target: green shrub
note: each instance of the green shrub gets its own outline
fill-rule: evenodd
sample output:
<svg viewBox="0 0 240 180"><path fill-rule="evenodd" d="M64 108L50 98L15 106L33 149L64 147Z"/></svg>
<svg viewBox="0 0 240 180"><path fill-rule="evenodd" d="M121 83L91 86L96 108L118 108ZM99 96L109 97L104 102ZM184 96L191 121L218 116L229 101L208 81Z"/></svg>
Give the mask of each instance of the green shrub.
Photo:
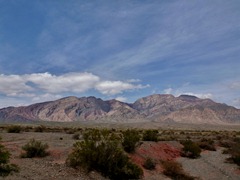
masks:
<svg viewBox="0 0 240 180"><path fill-rule="evenodd" d="M27 144L22 147L23 150L26 151L25 153L21 155L22 158L26 158L39 157L44 157L48 155L48 151L47 153L46 150L48 147L48 145L46 144L44 144L40 141L34 140L36 139L31 139Z"/></svg>
<svg viewBox="0 0 240 180"><path fill-rule="evenodd" d="M72 137L72 139L77 140L81 139L80 138L80 134L78 133L74 133Z"/></svg>
<svg viewBox="0 0 240 180"><path fill-rule="evenodd" d="M214 145L214 141L210 139L202 138L200 142L198 142L199 147L202 149L213 151L216 151L216 149Z"/></svg>
<svg viewBox="0 0 240 180"><path fill-rule="evenodd" d="M194 180L195 178L185 173L182 167L178 162L172 161L163 161L162 164L164 170L163 173L167 176L173 178L171 179L182 180Z"/></svg>
<svg viewBox="0 0 240 180"><path fill-rule="evenodd" d="M240 166L240 143L236 143L232 142L230 146L230 148L229 146L226 150L225 149L223 153L228 154L232 155L231 156L231 157L227 159L228 162L238 164L236 165Z"/></svg>
<svg viewBox="0 0 240 180"><path fill-rule="evenodd" d="M18 172L19 169L18 168L15 164L9 164L9 159L11 155L7 149L1 144L0 145L0 176L6 176L8 175L12 172Z"/></svg>
<svg viewBox="0 0 240 180"><path fill-rule="evenodd" d="M146 130L143 134L143 141L153 141L157 142L158 140L158 130Z"/></svg>
<svg viewBox="0 0 240 180"><path fill-rule="evenodd" d="M17 125L12 125L8 127L7 130L8 133L20 133L21 131L21 126Z"/></svg>
<svg viewBox="0 0 240 180"><path fill-rule="evenodd" d="M105 176L111 179L138 179L144 174L141 168L131 162L130 161L128 156L124 152L120 143L119 137L109 131L105 130L100 131L100 130L95 129L87 132L83 134L83 141L77 142L73 145L73 151L68 157L66 161L67 165L75 168L79 166L82 167L88 171L95 170L101 173Z"/></svg>
<svg viewBox="0 0 240 180"><path fill-rule="evenodd" d="M156 166L156 164L151 158L147 158L144 163L143 166L144 168L150 170L154 170Z"/></svg>
<svg viewBox="0 0 240 180"><path fill-rule="evenodd" d="M184 145L182 146L184 146L182 150L183 150L182 156L192 158L196 158L200 157L201 149L198 145L199 144L197 144L190 140L185 140L187 141L183 141L180 143Z"/></svg>
<svg viewBox="0 0 240 180"><path fill-rule="evenodd" d="M125 151L129 153L130 153L134 152L138 142L140 141L140 136L138 132L139 131L133 130L127 130L123 132L123 140L122 145Z"/></svg>
<svg viewBox="0 0 240 180"><path fill-rule="evenodd" d="M34 128L35 133L36 132L42 132L46 131L47 128L45 127L47 126L41 125Z"/></svg>

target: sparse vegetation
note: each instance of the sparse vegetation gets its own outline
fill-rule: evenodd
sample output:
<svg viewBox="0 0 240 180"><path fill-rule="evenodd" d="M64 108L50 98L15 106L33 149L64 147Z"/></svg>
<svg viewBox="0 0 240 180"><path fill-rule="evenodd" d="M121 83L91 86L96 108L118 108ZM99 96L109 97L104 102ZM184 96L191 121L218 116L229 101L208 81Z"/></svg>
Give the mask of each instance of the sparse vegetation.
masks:
<svg viewBox="0 0 240 180"><path fill-rule="evenodd" d="M157 142L158 140L158 130L145 130L143 134L143 141L153 141Z"/></svg>
<svg viewBox="0 0 240 180"><path fill-rule="evenodd" d="M129 153L130 153L134 152L138 142L140 141L140 136L138 131L134 130L129 130L129 129L123 132L123 140L122 145L125 151Z"/></svg>
<svg viewBox="0 0 240 180"><path fill-rule="evenodd" d="M11 164L9 163L9 159L11 155L7 149L1 144L0 145L0 176L6 176L10 174L12 172L18 172L19 170L19 169L15 164ZM1 141L1 136L0 139Z"/></svg>
<svg viewBox="0 0 240 180"><path fill-rule="evenodd" d="M156 164L153 159L149 158L147 158L144 163L143 166L144 168L150 170L154 170L156 166Z"/></svg>
<svg viewBox="0 0 240 180"><path fill-rule="evenodd" d="M200 142L198 142L199 147L202 149L213 151L216 151L216 149L214 145L214 141L210 139L202 138Z"/></svg>
<svg viewBox="0 0 240 180"><path fill-rule="evenodd" d="M182 150L183 150L182 156L192 158L196 158L200 157L201 149L196 143L190 140L185 140L187 141L183 141L180 143L184 145L182 146L184 146Z"/></svg>
<svg viewBox="0 0 240 180"><path fill-rule="evenodd" d="M85 168L87 171L94 170L98 171L111 179L138 179L144 174L141 168L131 162L128 157L124 152L121 146L118 136L115 134L105 130L100 131L96 129L86 132L83 136L84 140L80 142L76 142L73 146L73 151L68 157L66 162L69 166L73 167L77 167L79 166Z"/></svg>
<svg viewBox="0 0 240 180"><path fill-rule="evenodd" d="M162 165L164 169L163 173L167 176L173 178L171 179L182 180L194 180L194 177L193 177L189 175L184 172L182 166L178 162L172 161L164 161L163 160Z"/></svg>
<svg viewBox="0 0 240 180"><path fill-rule="evenodd" d="M47 126L41 125L34 128L35 133L36 132L42 132L46 131L47 128L45 127Z"/></svg>
<svg viewBox="0 0 240 180"><path fill-rule="evenodd" d="M36 139L31 139L27 144L22 147L22 149L26 152L22 154L21 157L24 158L42 157L44 157L48 155L48 152L45 150L49 147L48 146L47 144L44 144L40 141L34 140Z"/></svg>
<svg viewBox="0 0 240 180"><path fill-rule="evenodd" d="M233 141L222 143L223 146L227 148L227 149L222 152L225 154L229 154L232 156L226 160L228 161L226 162L234 163L238 165L239 167L240 165L240 144L239 140L235 139Z"/></svg>
<svg viewBox="0 0 240 180"><path fill-rule="evenodd" d="M8 127L7 130L8 133L20 133L22 129L21 126L17 125L12 125Z"/></svg>
<svg viewBox="0 0 240 180"><path fill-rule="evenodd" d="M72 139L77 140L81 139L80 138L80 134L76 132L76 133L73 134Z"/></svg>

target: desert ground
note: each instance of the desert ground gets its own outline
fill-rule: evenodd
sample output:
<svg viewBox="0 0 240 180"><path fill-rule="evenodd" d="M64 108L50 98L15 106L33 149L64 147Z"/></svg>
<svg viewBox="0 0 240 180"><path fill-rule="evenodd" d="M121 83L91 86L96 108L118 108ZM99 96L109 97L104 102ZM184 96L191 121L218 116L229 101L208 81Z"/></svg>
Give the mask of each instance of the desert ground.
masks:
<svg viewBox="0 0 240 180"><path fill-rule="evenodd" d="M205 180L209 179L214 180L221 180L229 179L236 180L240 179L240 169L236 164L228 163L225 160L231 156L228 154L223 154L225 147L220 147L216 139L220 139L224 141L232 137L239 137L239 131L207 130L175 130L166 128L165 130L159 128L159 139L157 142L149 141L142 141L136 149L135 153L128 154L132 161L143 169L144 175L142 179L147 180L172 179L163 174L163 169L160 162L164 160L176 161L181 164L184 172L192 176L196 179L200 179ZM19 133L8 133L5 127L2 127L0 131L1 143L3 145L11 152L11 162L17 165L21 170L17 173L13 173L2 179L9 180L55 180L60 179L73 180L77 179L86 180L93 180L97 179L102 180L108 179L97 172L93 171L87 173L81 169L75 169L67 166L65 162L68 155L71 152L73 144L78 140L73 139L73 135L74 133L71 128L66 128L61 130L52 128L47 128L42 132L35 132L33 127ZM215 140L216 151L202 150L201 157L194 159L190 159L186 157L181 157L181 152L182 146L178 141L188 138L195 140L202 138L210 138ZM22 158L20 157L23 152L22 147L33 138L49 145L48 151L50 155L42 158ZM148 170L143 167L143 163L147 157L153 158L156 163L156 168L153 170ZM74 131L82 131L82 128L76 129L75 127Z"/></svg>

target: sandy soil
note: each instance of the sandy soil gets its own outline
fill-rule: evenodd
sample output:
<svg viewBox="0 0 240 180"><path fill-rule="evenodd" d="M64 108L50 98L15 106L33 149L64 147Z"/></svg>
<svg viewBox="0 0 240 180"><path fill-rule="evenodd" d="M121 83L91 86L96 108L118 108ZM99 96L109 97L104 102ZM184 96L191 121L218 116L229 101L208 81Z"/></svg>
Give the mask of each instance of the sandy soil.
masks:
<svg viewBox="0 0 240 180"><path fill-rule="evenodd" d="M197 159L179 158L178 160L182 165L184 170L190 174L195 177L198 177L203 180L228 180L226 179L233 180L239 180L240 178L240 171L237 165L226 163L225 162L226 158L230 156L228 155L222 154L223 148L218 148L217 151L204 151L201 153L201 157Z"/></svg>
<svg viewBox="0 0 240 180"><path fill-rule="evenodd" d="M59 179L64 180L75 180L79 179L84 180L107 180L95 171L88 174L81 170L77 170L66 166L65 163L67 156L70 152L75 140L72 139L72 134L60 133L41 133L33 132L11 133L1 132L0 135L2 138L2 144L9 149L12 155L11 162L17 164L20 168L20 173L15 173L3 179L6 180L55 180ZM138 147L135 154L130 155L133 161L142 167L144 161L148 156L154 159L158 162L162 160L176 160L182 164L185 171L194 177L198 177L203 180L223 180L227 179L240 180L240 171L237 165L225 163L225 159L229 156L221 153L224 148L218 148L216 152L206 151L202 152L201 158L195 159L190 159L179 157L181 146L178 142L170 141L172 142L145 142ZM19 157L22 152L21 147L27 143L32 138L34 138L48 144L50 155L44 158L21 158ZM159 162L156 167L155 171L144 170L144 180L149 180L170 179L162 174L162 168Z"/></svg>
<svg viewBox="0 0 240 180"><path fill-rule="evenodd" d="M73 140L71 134L59 133L48 133L24 132L19 134L9 133L0 133L0 135L2 138L2 144L9 149L12 155L11 162L17 164L20 168L20 172L9 176L3 179L10 180L55 180L59 179L64 180L73 180L77 179L86 180L93 180L97 179L102 180L106 180L102 176L95 172L91 172L90 174L87 174L81 170L77 170L70 168L65 165L65 160L67 157L75 140ZM27 143L31 138L34 138L48 144L49 148L50 155L44 158L21 158L19 157L22 151L21 147Z"/></svg>

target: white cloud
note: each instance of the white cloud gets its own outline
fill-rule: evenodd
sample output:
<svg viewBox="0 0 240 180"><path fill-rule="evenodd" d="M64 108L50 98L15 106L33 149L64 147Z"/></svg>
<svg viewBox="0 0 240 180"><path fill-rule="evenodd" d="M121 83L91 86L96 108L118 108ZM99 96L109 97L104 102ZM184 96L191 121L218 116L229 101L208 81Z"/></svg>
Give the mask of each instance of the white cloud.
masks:
<svg viewBox="0 0 240 180"><path fill-rule="evenodd" d="M168 88L163 90L164 94L172 94L173 90L172 88Z"/></svg>
<svg viewBox="0 0 240 180"><path fill-rule="evenodd" d="M237 99L234 99L232 104L236 107L239 108L240 108L240 98L235 98Z"/></svg>
<svg viewBox="0 0 240 180"><path fill-rule="evenodd" d="M187 95L195 96L202 99L206 99L210 98L210 99L214 96L210 93L202 94L197 93L185 92L186 93L181 93Z"/></svg>
<svg viewBox="0 0 240 180"><path fill-rule="evenodd" d="M119 96L115 98L117 100L123 102L127 102L127 98L122 96Z"/></svg>
<svg viewBox="0 0 240 180"><path fill-rule="evenodd" d="M119 94L123 92L124 91L129 90L140 89L145 88L150 86L148 85L145 86L141 85L137 85L125 82L119 81L101 81L103 82L99 82L96 86L96 89L103 94L112 95Z"/></svg>
<svg viewBox="0 0 240 180"><path fill-rule="evenodd" d="M47 93L45 94L40 95L36 95L34 96L36 97L32 98L32 102L34 103L39 102L49 101L58 99L62 98L62 96L57 94L56 95Z"/></svg>
<svg viewBox="0 0 240 180"><path fill-rule="evenodd" d="M94 87L97 82L101 79L97 76L90 73L84 72L86 73L70 73L58 76L52 75L48 73L26 75L26 79L31 82L37 85L38 87L46 92L54 93L67 92L75 92L79 93L80 92L84 92Z"/></svg>
<svg viewBox="0 0 240 180"><path fill-rule="evenodd" d="M128 82L118 81L104 81L99 77L91 73L86 72L82 73L69 73L57 76L46 72L47 73L39 73L20 75L0 75L0 93L6 96L19 97L30 97L35 98L36 94L43 94L48 95L53 94L58 94L66 92L79 93L85 92L91 89L94 89L98 91L103 94L109 95L113 95L121 93L128 90L142 89L149 86L144 86L140 84L136 84Z"/></svg>
<svg viewBox="0 0 240 180"><path fill-rule="evenodd" d="M240 91L240 82L233 82L230 86L231 89L239 89Z"/></svg>
<svg viewBox="0 0 240 180"><path fill-rule="evenodd" d="M15 95L20 94L26 91L29 91L33 89L30 86L26 85L26 82L22 76L16 75L7 75L1 74L0 77L0 93L4 94L8 96L17 96Z"/></svg>
<svg viewBox="0 0 240 180"><path fill-rule="evenodd" d="M204 99L210 98L211 99L213 98L213 94L211 93L197 93L189 91L188 91L184 88L191 89L190 86L189 88L190 83L186 83L182 85L183 86L177 89L176 89L170 88L172 87L163 90L164 94L172 94L176 96L179 96L185 94L183 95L188 95L195 96L199 98Z"/></svg>

